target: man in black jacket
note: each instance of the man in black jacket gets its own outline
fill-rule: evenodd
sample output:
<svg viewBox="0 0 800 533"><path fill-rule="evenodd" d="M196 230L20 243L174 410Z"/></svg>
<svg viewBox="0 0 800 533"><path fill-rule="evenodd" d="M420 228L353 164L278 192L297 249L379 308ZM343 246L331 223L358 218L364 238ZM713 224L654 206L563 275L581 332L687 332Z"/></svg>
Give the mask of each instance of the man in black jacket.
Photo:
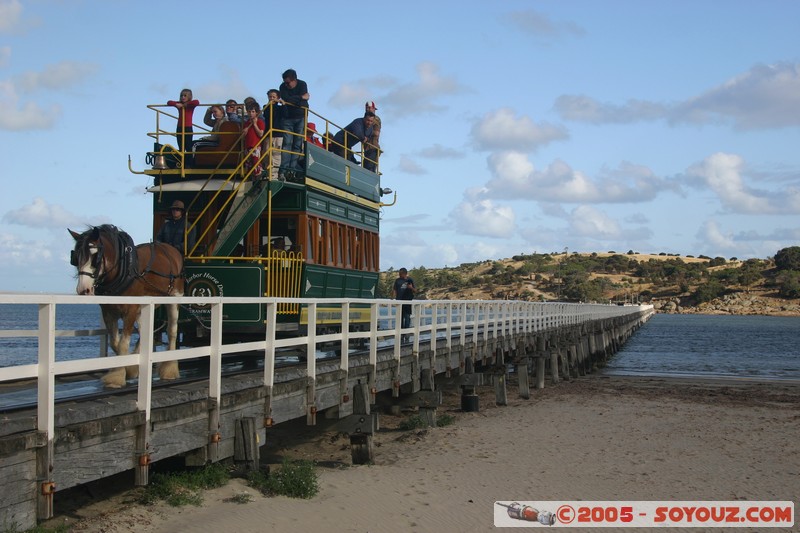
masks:
<svg viewBox="0 0 800 533"><path fill-rule="evenodd" d="M194 227L186 236L186 220L184 216L185 210L185 204L180 200L175 200L171 206L171 218L167 219L157 235L156 241L170 244L176 248L183 254L193 248L195 243L195 234ZM184 248L184 237L186 237L186 251Z"/></svg>

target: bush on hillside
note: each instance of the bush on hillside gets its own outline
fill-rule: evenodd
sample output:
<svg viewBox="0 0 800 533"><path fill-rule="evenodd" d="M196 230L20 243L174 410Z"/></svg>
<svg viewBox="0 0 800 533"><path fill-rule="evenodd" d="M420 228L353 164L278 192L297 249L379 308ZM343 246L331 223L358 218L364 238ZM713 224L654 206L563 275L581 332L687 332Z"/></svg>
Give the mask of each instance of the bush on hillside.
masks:
<svg viewBox="0 0 800 533"><path fill-rule="evenodd" d="M792 247L784 248L778 251L774 258L776 267L780 271L791 270L800 271L800 246L794 246Z"/></svg>

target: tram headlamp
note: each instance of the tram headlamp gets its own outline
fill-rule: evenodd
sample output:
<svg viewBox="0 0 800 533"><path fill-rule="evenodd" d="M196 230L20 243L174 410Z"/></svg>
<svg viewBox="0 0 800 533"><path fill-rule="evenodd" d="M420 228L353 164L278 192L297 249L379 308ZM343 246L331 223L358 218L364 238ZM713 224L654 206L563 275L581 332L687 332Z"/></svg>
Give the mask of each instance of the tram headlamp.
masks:
<svg viewBox="0 0 800 533"><path fill-rule="evenodd" d="M392 194L392 189L388 188L383 188L381 189L380 190L380 195L382 196Z"/></svg>

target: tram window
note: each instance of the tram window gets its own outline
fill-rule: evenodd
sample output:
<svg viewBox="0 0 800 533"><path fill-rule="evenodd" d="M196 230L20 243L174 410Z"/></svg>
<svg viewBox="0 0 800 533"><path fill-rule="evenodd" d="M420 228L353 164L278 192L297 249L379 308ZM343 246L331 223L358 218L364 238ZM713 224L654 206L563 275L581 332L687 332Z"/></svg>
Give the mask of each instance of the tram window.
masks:
<svg viewBox="0 0 800 533"><path fill-rule="evenodd" d="M345 238L343 241L344 250L345 254L345 268L353 268L352 251L353 250L352 243L352 238L353 228L349 227L345 227L344 230L345 234Z"/></svg>
<svg viewBox="0 0 800 533"><path fill-rule="evenodd" d="M323 255L324 249L323 250L324 228L323 219L318 219L318 232L315 244L315 254L317 258L317 264L324 264L325 260Z"/></svg>
<svg viewBox="0 0 800 533"><path fill-rule="evenodd" d="M314 263L315 259L314 250L315 234L313 225L309 222L308 227L307 252L308 260Z"/></svg>
<svg viewBox="0 0 800 533"><path fill-rule="evenodd" d="M361 241L361 230L356 229L354 233L354 268L360 270L363 268L363 263L362 259L363 247Z"/></svg>
<svg viewBox="0 0 800 533"><path fill-rule="evenodd" d="M365 251L365 269L369 271L373 271L373 236L370 232L365 232L365 241L364 245Z"/></svg>
<svg viewBox="0 0 800 533"><path fill-rule="evenodd" d="M336 255L335 260L336 265L340 267L343 265L343 252L344 234L345 234L343 225L339 224L337 228L337 237L335 245L335 251Z"/></svg>

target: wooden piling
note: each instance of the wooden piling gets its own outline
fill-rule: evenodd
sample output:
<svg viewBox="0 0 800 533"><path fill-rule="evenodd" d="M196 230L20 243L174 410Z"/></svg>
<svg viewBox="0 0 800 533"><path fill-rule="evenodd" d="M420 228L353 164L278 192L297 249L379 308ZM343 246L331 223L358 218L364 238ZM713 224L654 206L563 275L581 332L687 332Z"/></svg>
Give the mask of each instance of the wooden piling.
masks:
<svg viewBox="0 0 800 533"><path fill-rule="evenodd" d="M350 433L351 455L353 464L367 464L372 463L374 459L373 436L372 431L361 433ZM367 385L363 384L359 381L353 388L353 415L370 415L370 399L371 394Z"/></svg>
<svg viewBox="0 0 800 533"><path fill-rule="evenodd" d="M519 394L521 398L526 399L530 399L530 389L528 369L528 364L521 364L517 366L518 385L519 387Z"/></svg>
<svg viewBox="0 0 800 533"><path fill-rule="evenodd" d="M248 472L257 470L260 462L259 439L256 424L256 419L253 417L244 417L237 420L235 424L234 447L234 462Z"/></svg>

